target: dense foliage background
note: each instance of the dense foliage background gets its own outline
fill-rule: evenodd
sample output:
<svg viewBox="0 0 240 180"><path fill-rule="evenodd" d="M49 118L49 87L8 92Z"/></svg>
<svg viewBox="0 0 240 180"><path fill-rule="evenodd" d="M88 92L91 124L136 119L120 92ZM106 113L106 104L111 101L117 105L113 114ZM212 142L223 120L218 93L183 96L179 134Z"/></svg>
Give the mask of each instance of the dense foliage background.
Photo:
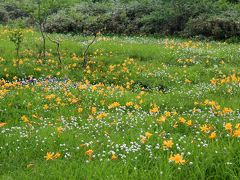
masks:
<svg viewBox="0 0 240 180"><path fill-rule="evenodd" d="M69 33L89 33L99 31L105 34L147 35L151 34L156 35L173 35L204 38L205 37L211 37L215 39L238 39L240 35L240 0L84 0L47 0L52 3L47 15L46 31L50 32ZM34 24L32 13L36 8L37 0L0 0L1 4L0 9L0 24L12 24L22 26L33 26Z"/></svg>

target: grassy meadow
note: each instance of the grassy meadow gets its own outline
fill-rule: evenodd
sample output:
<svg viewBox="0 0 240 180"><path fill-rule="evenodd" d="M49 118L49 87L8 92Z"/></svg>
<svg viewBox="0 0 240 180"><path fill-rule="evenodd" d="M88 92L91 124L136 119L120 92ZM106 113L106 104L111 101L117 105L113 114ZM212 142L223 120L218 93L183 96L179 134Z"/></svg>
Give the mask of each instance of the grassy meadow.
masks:
<svg viewBox="0 0 240 180"><path fill-rule="evenodd" d="M212 41L199 41L187 39L171 38L135 37L115 36L111 37L99 35L89 50L89 59L86 68L82 68L83 54L86 47L92 39L91 37L50 34L52 38L60 37L61 41L60 46L61 64L57 57L55 44L47 40L47 55L45 60L38 53L41 46L41 34L32 29L22 29L23 41L17 59L14 43L8 39L13 29L1 26L0 31L0 179L6 180L13 179L135 179L240 179L240 44Z"/></svg>

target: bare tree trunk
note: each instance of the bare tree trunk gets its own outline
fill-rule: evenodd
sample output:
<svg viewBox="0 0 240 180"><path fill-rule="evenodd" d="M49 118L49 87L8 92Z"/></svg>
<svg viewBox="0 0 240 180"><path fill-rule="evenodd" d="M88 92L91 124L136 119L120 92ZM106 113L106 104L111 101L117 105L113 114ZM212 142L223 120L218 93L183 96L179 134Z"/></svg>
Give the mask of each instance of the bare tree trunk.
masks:
<svg viewBox="0 0 240 180"><path fill-rule="evenodd" d="M16 48L16 54L18 60L19 58L19 49L20 49L18 45Z"/></svg>
<svg viewBox="0 0 240 180"><path fill-rule="evenodd" d="M44 26L40 24L40 30L43 42L43 51L42 49L43 53L43 59L46 60L46 39L43 28L42 26Z"/></svg>
<svg viewBox="0 0 240 180"><path fill-rule="evenodd" d="M83 68L85 68L87 64L88 58L89 60L88 55L88 51L91 45L95 42L97 36L97 32L96 34L95 32L93 40L90 42L84 52L83 57L84 57L83 62Z"/></svg>
<svg viewBox="0 0 240 180"><path fill-rule="evenodd" d="M42 51L41 55L43 52L43 59L46 60L46 38L44 33L44 29L45 19L43 21L41 18L41 4L39 1L38 6L38 24L39 28L42 38L43 42Z"/></svg>
<svg viewBox="0 0 240 180"><path fill-rule="evenodd" d="M56 44L56 48L58 59L60 66L61 69L62 67L62 62L60 50L60 40L59 39L55 40L50 37L50 36L46 34L46 35L50 41Z"/></svg>

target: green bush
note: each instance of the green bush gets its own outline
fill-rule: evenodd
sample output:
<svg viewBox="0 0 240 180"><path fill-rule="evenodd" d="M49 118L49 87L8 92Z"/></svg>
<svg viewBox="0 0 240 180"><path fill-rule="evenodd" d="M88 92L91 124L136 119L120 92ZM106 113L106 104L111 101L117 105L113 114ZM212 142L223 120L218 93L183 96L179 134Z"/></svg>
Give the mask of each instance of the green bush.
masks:
<svg viewBox="0 0 240 180"><path fill-rule="evenodd" d="M51 32L63 33L72 32L74 31L76 26L75 21L71 19L72 18L67 15L66 16L64 11L61 11L57 13L50 16L47 21L46 26L45 24L46 31Z"/></svg>
<svg viewBox="0 0 240 180"><path fill-rule="evenodd" d="M17 19L12 19L8 21L8 26L14 28L25 28L26 26L30 26L30 23L32 25L32 23L33 22L29 23L31 19L27 18L19 18Z"/></svg>
<svg viewBox="0 0 240 180"><path fill-rule="evenodd" d="M203 35L207 37L213 37L217 39L226 39L231 37L238 36L240 35L240 19L237 17L240 17L240 14L231 12L233 13L227 13L219 15L203 15L196 18L190 20L187 24L185 29L185 33L189 36Z"/></svg>
<svg viewBox="0 0 240 180"><path fill-rule="evenodd" d="M90 34L99 31L106 34L124 34L128 35L147 34L166 35L202 36L211 37L218 39L223 39L238 36L239 32L240 5L237 1L219 0L177 0L173 1L165 0L118 0L114 1L106 0L87 0L83 1L71 0L61 0L62 3L53 3L47 19L46 28L46 32L69 33L83 33ZM0 21L4 22L11 21L16 18L29 16L30 12L27 15L24 10L24 6L17 5L11 4L4 5L2 11L0 8L0 13L1 17ZM33 25L33 21L29 18L26 24ZM23 2L27 1L30 2L34 0L22 0Z"/></svg>
<svg viewBox="0 0 240 180"><path fill-rule="evenodd" d="M6 10L2 8L0 8L0 23L4 23L8 22L9 16L8 18L8 14Z"/></svg>
<svg viewBox="0 0 240 180"><path fill-rule="evenodd" d="M24 10L19 7L18 7L14 4L5 4L4 7L5 11L8 13L9 19L16 19L21 18L29 16L28 15Z"/></svg>

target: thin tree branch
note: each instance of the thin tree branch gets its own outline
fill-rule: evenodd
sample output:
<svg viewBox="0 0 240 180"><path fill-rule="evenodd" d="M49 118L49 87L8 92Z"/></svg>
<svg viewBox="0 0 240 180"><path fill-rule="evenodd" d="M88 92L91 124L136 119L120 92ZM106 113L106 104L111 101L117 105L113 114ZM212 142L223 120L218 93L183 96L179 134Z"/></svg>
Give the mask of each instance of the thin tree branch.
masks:
<svg viewBox="0 0 240 180"><path fill-rule="evenodd" d="M94 36L93 40L90 42L84 52L83 57L84 57L83 66L85 69L88 59L88 58L87 54L90 47L95 41L97 37L97 33L95 33Z"/></svg>
<svg viewBox="0 0 240 180"><path fill-rule="evenodd" d="M62 69L62 63L60 51L60 41L61 40L57 39L58 40L52 39L47 33L46 36L51 42L55 43L57 48L56 47L58 58L58 60L60 64L60 65Z"/></svg>

